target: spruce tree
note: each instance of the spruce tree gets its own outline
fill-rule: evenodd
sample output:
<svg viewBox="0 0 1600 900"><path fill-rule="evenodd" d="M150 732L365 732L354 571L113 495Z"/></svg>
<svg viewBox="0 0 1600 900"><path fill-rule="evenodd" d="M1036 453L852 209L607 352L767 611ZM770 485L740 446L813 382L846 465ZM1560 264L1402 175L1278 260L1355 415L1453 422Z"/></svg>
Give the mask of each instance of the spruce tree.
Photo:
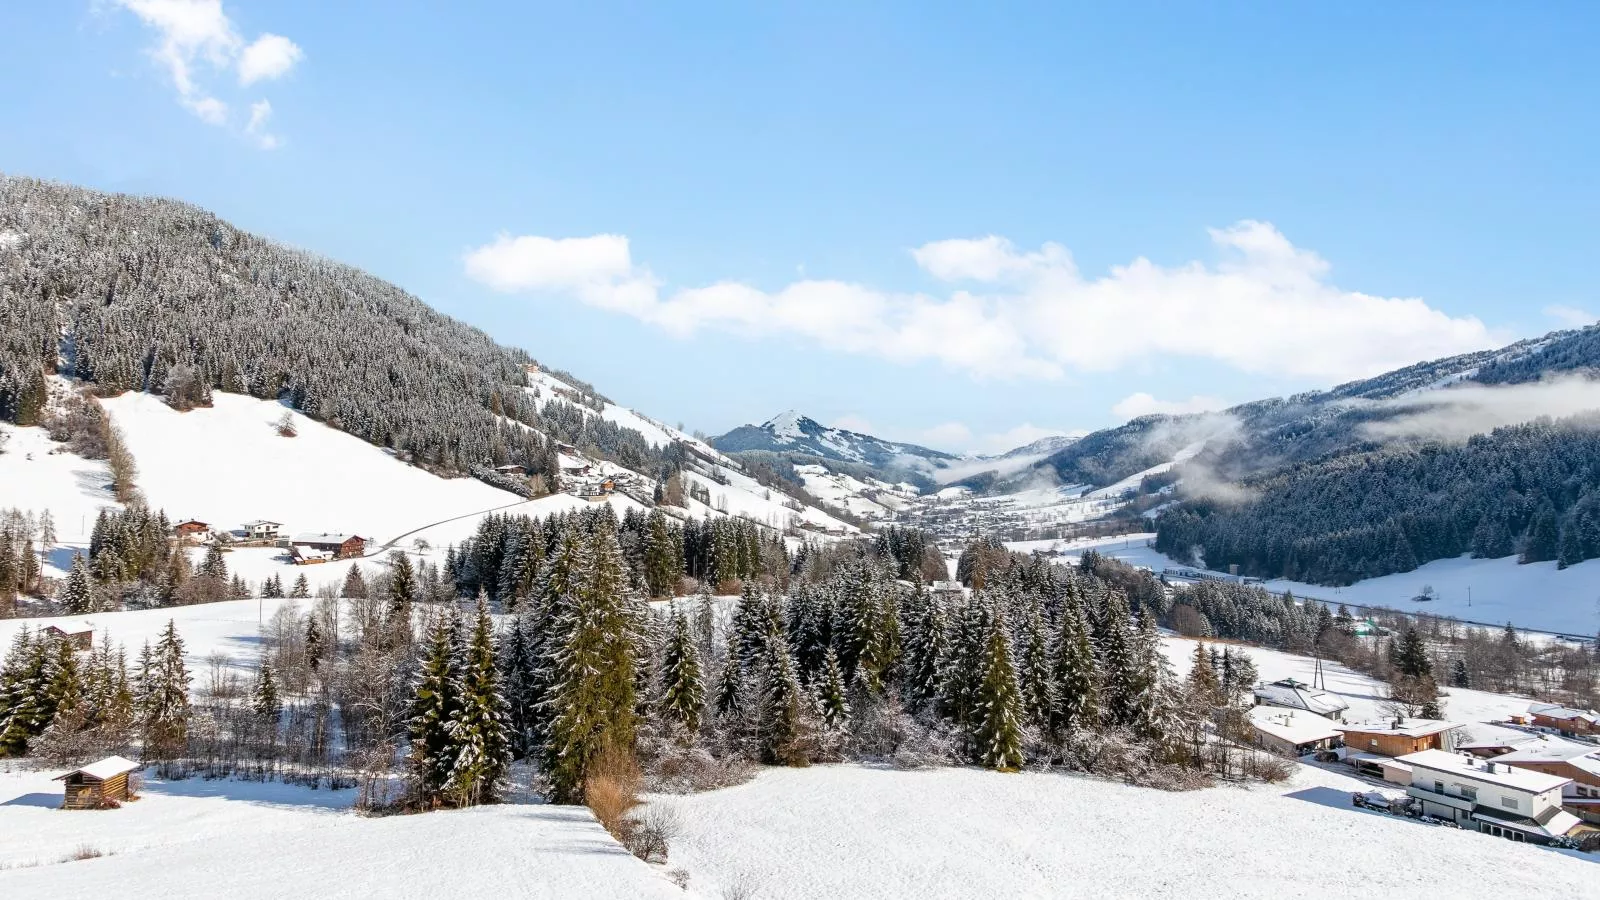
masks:
<svg viewBox="0 0 1600 900"><path fill-rule="evenodd" d="M1213 666L1211 654L1207 652L1204 643L1197 640L1188 678L1188 689L1191 696L1200 704L1206 706L1215 706L1220 704L1224 697L1218 675Z"/></svg>
<svg viewBox="0 0 1600 900"><path fill-rule="evenodd" d="M665 717L680 724L692 735L699 730L701 714L705 701L705 688L699 651L690 632L688 620L674 603L669 624L667 643L663 649L661 678L662 688L661 708Z"/></svg>
<svg viewBox="0 0 1600 900"><path fill-rule="evenodd" d="M1464 688L1470 688L1471 684L1470 677L1464 659L1456 659L1452 665L1451 683L1453 687Z"/></svg>
<svg viewBox="0 0 1600 900"><path fill-rule="evenodd" d="M1395 667L1401 675L1409 678L1420 679L1432 676L1432 664L1428 657L1425 646L1415 626L1407 628L1400 647L1395 656Z"/></svg>
<svg viewBox="0 0 1600 900"><path fill-rule="evenodd" d="M1021 695L1011 657L1011 646L1002 619L994 615L984 640L973 713L974 717L972 736L979 764L1002 771L1013 771L1020 768L1024 761L1021 748L1023 711Z"/></svg>
<svg viewBox="0 0 1600 900"><path fill-rule="evenodd" d="M324 645L325 641L318 623L319 615L314 611L307 619L307 626L304 639L305 653L308 668L314 674L318 672L327 649Z"/></svg>
<svg viewBox="0 0 1600 900"><path fill-rule="evenodd" d="M817 683L817 702L824 724L831 729L840 729L848 723L851 711L847 698L844 676L835 653L830 647L826 653L823 668Z"/></svg>
<svg viewBox="0 0 1600 900"><path fill-rule="evenodd" d="M199 571L199 575L213 579L220 584L225 584L230 576L220 546L213 544L208 549Z"/></svg>
<svg viewBox="0 0 1600 900"><path fill-rule="evenodd" d="M75 554L68 577L57 597L57 602L68 614L85 614L94 611L94 589L86 559L80 554Z"/></svg>
<svg viewBox="0 0 1600 900"><path fill-rule="evenodd" d="M1036 607L1029 612L1023 629L1021 653L1018 662L1018 677L1026 720L1034 726L1042 728L1048 726L1056 701L1052 674L1049 641L1040 610Z"/></svg>
<svg viewBox="0 0 1600 900"><path fill-rule="evenodd" d="M552 712L546 746L545 770L553 802L582 803L590 766L603 752L633 754L635 729L636 622L630 599L624 593L626 581L614 519L608 506L592 519L588 552L579 569L576 589L555 616L554 631L559 637L550 659L555 682L548 702Z"/></svg>
<svg viewBox="0 0 1600 900"><path fill-rule="evenodd" d="M168 760L177 758L185 749L190 712L188 689L190 678L183 657L183 643L176 630L174 621L170 620L149 658L149 665L144 674L144 692L139 701L144 734L146 755L156 759Z"/></svg>
<svg viewBox="0 0 1600 900"><path fill-rule="evenodd" d="M290 598L299 599L306 599L310 597L310 591L307 577L304 573L300 573L297 578L289 595Z"/></svg>
<svg viewBox="0 0 1600 900"><path fill-rule="evenodd" d="M460 627L457 616L439 618L431 628L407 709L407 731L410 743L410 775L416 800L430 807L437 807L446 800L444 794L457 758L456 747L450 728L460 700L461 688L455 637Z"/></svg>
<svg viewBox="0 0 1600 900"><path fill-rule="evenodd" d="M448 729L455 756L448 780L447 793L457 805L466 806L499 802L510 760L511 741L507 707L497 666L492 624L485 599L480 595L474 626L460 664L459 699L449 720Z"/></svg>
<svg viewBox="0 0 1600 900"><path fill-rule="evenodd" d="M767 646L763 668L757 730L763 762L785 765L804 765L809 762L800 744L806 727L805 716L807 698L798 678L796 665L787 643L781 634L773 634Z"/></svg>
<svg viewBox="0 0 1600 900"><path fill-rule="evenodd" d="M730 628L722 666L719 673L714 692L714 704L718 717L727 720L736 718L746 712L740 707L745 693L744 670L738 654L739 646L738 636Z"/></svg>
<svg viewBox="0 0 1600 900"><path fill-rule="evenodd" d="M367 599L367 587L360 566L356 564L352 564L346 574L340 593L344 598L353 599Z"/></svg>
<svg viewBox="0 0 1600 900"><path fill-rule="evenodd" d="M1100 678L1088 623L1080 606L1075 601L1068 601L1063 608L1053 661L1052 674L1056 689L1055 704L1051 721L1051 730L1058 740L1077 729L1097 726L1100 716Z"/></svg>
<svg viewBox="0 0 1600 900"><path fill-rule="evenodd" d="M908 648L906 693L913 703L926 704L936 700L939 694L941 682L940 665L949 649L948 620L943 602L934 597L925 597L920 608L913 639Z"/></svg>
<svg viewBox="0 0 1600 900"><path fill-rule="evenodd" d="M258 669L257 676L252 694L251 707L257 721L267 734L270 742L275 742L278 722L282 706L271 664L263 660Z"/></svg>

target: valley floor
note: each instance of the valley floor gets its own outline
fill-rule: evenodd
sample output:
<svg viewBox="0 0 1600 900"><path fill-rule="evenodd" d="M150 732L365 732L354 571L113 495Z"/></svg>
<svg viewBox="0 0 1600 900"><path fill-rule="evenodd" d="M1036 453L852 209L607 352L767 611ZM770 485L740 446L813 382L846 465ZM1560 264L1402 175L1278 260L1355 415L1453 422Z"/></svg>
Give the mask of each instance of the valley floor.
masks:
<svg viewBox="0 0 1600 900"><path fill-rule="evenodd" d="M1337 603L1387 607L1401 612L1444 616L1496 625L1511 622L1518 627L1588 636L1600 631L1600 559L1586 561L1559 571L1553 561L1520 565L1514 556L1495 559L1457 558L1430 562L1411 572L1368 579L1340 588L1281 580L1266 581L1263 586L1275 592L1291 591L1296 595ZM1024 552L1042 551L1072 563L1088 550L1160 573L1166 567L1185 567L1149 546L1156 536L1151 532L1075 541L1036 541L1008 542L1008 548ZM1426 585L1435 589L1435 600L1425 602L1414 601Z"/></svg>

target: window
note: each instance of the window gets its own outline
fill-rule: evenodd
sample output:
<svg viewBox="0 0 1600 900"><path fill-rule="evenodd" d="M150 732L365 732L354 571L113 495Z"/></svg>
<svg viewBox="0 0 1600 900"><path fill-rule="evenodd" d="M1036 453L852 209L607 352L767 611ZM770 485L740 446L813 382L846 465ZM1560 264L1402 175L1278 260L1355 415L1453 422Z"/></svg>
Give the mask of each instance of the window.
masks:
<svg viewBox="0 0 1600 900"><path fill-rule="evenodd" d="M1477 789L1473 787L1462 785L1457 785L1460 796L1465 799L1471 801L1476 801L1477 797Z"/></svg>
<svg viewBox="0 0 1600 900"><path fill-rule="evenodd" d="M1433 782L1433 789L1435 793L1441 794L1445 794L1444 782L1437 780Z"/></svg>
<svg viewBox="0 0 1600 900"><path fill-rule="evenodd" d="M1516 809L1520 807L1516 798L1508 796L1502 796L1501 802L1504 807L1511 809Z"/></svg>

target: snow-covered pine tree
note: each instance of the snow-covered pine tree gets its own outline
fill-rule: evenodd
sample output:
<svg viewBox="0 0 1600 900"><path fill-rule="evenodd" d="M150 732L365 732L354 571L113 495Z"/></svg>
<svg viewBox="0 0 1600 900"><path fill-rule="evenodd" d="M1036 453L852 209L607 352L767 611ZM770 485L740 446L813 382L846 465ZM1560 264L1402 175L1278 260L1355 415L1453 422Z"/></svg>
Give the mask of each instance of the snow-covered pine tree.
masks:
<svg viewBox="0 0 1600 900"><path fill-rule="evenodd" d="M1190 696L1201 706L1211 707L1219 705L1224 698L1218 674L1213 667L1211 655L1202 641L1197 641L1192 658L1191 667L1187 680L1187 685Z"/></svg>
<svg viewBox="0 0 1600 900"><path fill-rule="evenodd" d="M848 723L851 711L848 701L843 671L833 650L829 648L826 652L823 666L816 683L817 704L824 724L831 729L841 729Z"/></svg>
<svg viewBox="0 0 1600 900"><path fill-rule="evenodd" d="M328 650L319 622L319 612L315 611L307 617L307 625L304 640L304 648L307 665L310 671L314 674L319 671L324 657Z"/></svg>
<svg viewBox="0 0 1600 900"><path fill-rule="evenodd" d="M545 750L545 774L549 780L551 800L564 803L582 802L591 763L606 751L631 755L634 749L637 651L635 644L638 629L631 599L624 594L626 579L613 515L607 506L589 522L588 551L578 572L576 590L556 615L553 630L557 637L550 660L555 682L547 702L552 712Z"/></svg>
<svg viewBox="0 0 1600 900"><path fill-rule="evenodd" d="M511 744L507 708L496 663L493 628L485 598L480 594L475 621L459 668L461 672L459 700L449 721L448 728L456 756L448 780L446 792L457 806L468 806L499 802L509 764Z"/></svg>
<svg viewBox="0 0 1600 900"><path fill-rule="evenodd" d="M260 596L265 599L275 599L283 597L283 591L281 579L277 574L273 574L264 580L263 582Z"/></svg>
<svg viewBox="0 0 1600 900"><path fill-rule="evenodd" d="M1100 716L1100 678L1088 622L1079 603L1069 598L1063 604L1053 658L1052 673L1056 694L1050 726L1051 731L1058 741L1079 728L1093 728L1098 724Z"/></svg>
<svg viewBox="0 0 1600 900"><path fill-rule="evenodd" d="M1021 747L1023 711L1021 694L1012 660L1010 641L1002 618L994 615L985 636L973 712L972 735L978 763L997 770L1012 771L1020 768L1024 761Z"/></svg>
<svg viewBox="0 0 1600 900"><path fill-rule="evenodd" d="M672 609L667 638L662 655L661 682L662 686L661 709L664 717L680 724L692 735L698 731L705 702L705 687L700 654L691 634L688 621L675 603Z"/></svg>
<svg viewBox="0 0 1600 900"><path fill-rule="evenodd" d="M307 599L311 596L307 576L302 572L297 577L289 594L289 598L300 599Z"/></svg>
<svg viewBox="0 0 1600 900"><path fill-rule="evenodd" d="M84 614L94 610L94 588L87 561L83 555L75 553L68 577L57 596L56 601L65 612L72 614Z"/></svg>
<svg viewBox="0 0 1600 900"><path fill-rule="evenodd" d="M407 731L410 742L410 775L413 793L418 803L436 808L445 800L444 793L457 757L455 742L450 730L461 692L458 659L455 646L459 622L453 617L439 617L430 630L407 710Z"/></svg>
<svg viewBox="0 0 1600 900"><path fill-rule="evenodd" d="M1038 603L1035 599L1030 605L1022 631L1020 652L1017 667L1018 678L1026 720L1035 727L1044 728L1049 725L1056 702L1055 686L1053 682L1049 638Z"/></svg>
<svg viewBox="0 0 1600 900"><path fill-rule="evenodd" d="M145 692L139 702L143 728L146 756L161 760L177 759L186 749L190 709L188 690L190 678L184 662L183 643L176 630L174 621L170 619L151 655Z"/></svg>
<svg viewBox="0 0 1600 900"><path fill-rule="evenodd" d="M918 610L918 618L907 650L906 695L914 704L923 705L937 701L941 684L940 666L949 649L949 623L945 605L939 598L924 595Z"/></svg>
<svg viewBox="0 0 1600 900"><path fill-rule="evenodd" d="M213 579L220 584L227 583L229 576L227 566L220 546L213 544L208 549L198 573L201 576Z"/></svg>
<svg viewBox="0 0 1600 900"><path fill-rule="evenodd" d="M984 644L993 623L989 598L987 592L974 594L961 610L954 623L946 656L940 663L940 704L945 716L957 725L965 727L972 722L981 669L984 657Z"/></svg>
<svg viewBox="0 0 1600 900"><path fill-rule="evenodd" d="M806 715L809 699L799 681L792 653L783 635L775 631L766 643L766 659L762 660L761 693L759 704L757 732L762 760L769 763L784 765L806 765L809 761L801 744L807 726Z"/></svg>
<svg viewBox="0 0 1600 900"><path fill-rule="evenodd" d="M523 604L524 612L513 621L501 643L500 662L503 690L507 703L507 719L513 758L524 759L537 748L534 711L537 701L535 683L538 677L536 670L538 664L533 645L528 604Z"/></svg>

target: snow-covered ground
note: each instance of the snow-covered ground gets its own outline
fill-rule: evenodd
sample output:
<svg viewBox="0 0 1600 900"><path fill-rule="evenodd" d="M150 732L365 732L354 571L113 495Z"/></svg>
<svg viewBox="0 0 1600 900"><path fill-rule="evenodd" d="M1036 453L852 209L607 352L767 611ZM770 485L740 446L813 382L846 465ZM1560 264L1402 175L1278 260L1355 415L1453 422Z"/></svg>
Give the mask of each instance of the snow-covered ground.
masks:
<svg viewBox="0 0 1600 900"><path fill-rule="evenodd" d="M51 440L44 429L39 427L21 428L0 422L0 433L9 436L4 452L0 454L0 509L15 508L39 514L48 510L54 518L58 535L64 540L85 540L101 508L120 507L110 490L111 477L107 462L86 460L73 454L55 451L64 446Z"/></svg>
<svg viewBox="0 0 1600 900"><path fill-rule="evenodd" d="M751 783L704 794L657 799L679 811L685 832L673 846L673 863L691 873L691 886L709 894L740 883L753 885L760 900L830 897L936 900L961 898L1242 897L1442 896L1515 898L1593 895L1598 870L1588 858L1355 809L1348 798L1365 783L1305 766L1286 784L1171 793L1057 773L1002 774L966 768L900 772L852 765L767 770Z"/></svg>
<svg viewBox="0 0 1600 900"><path fill-rule="evenodd" d="M152 507L163 509L174 522L192 517L222 528L235 528L251 518L282 522L287 533L308 531L352 533L384 541L425 524L522 502L519 497L470 478L444 479L399 461L384 450L291 411L298 436L281 438L274 427L287 408L277 403L234 394L215 393L213 407L179 414L153 395L131 392L102 402L125 437L138 468L137 484Z"/></svg>
<svg viewBox="0 0 1600 900"><path fill-rule="evenodd" d="M62 790L51 772L0 772L0 897L78 899L146 897L246 900L291 897L350 898L528 897L533 898L685 898L660 870L637 860L615 842L583 807L518 804L419 815L365 818L348 811L355 792L317 790L281 784L231 781L146 781L141 799L109 812L66 812L58 809ZM99 858L62 862L82 847L107 854Z"/></svg>

